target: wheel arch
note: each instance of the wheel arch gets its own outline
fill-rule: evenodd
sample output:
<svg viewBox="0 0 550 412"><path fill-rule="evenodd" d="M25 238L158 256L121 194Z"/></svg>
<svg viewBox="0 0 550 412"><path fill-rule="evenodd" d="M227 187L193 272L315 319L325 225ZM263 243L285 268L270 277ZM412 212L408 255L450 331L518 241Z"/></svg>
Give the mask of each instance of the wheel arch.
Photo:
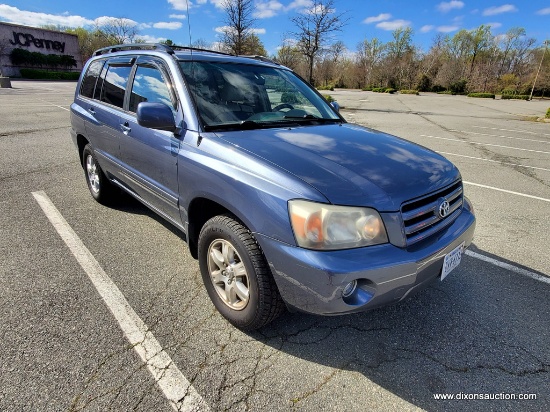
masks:
<svg viewBox="0 0 550 412"><path fill-rule="evenodd" d="M79 134L78 133L76 140L80 162L81 166L84 167L83 162L83 153L85 146L90 143L89 142L83 135Z"/></svg>
<svg viewBox="0 0 550 412"><path fill-rule="evenodd" d="M187 240L190 252L193 258L198 259L198 240L201 229L208 220L215 216L227 213L231 213L239 219L235 213L216 201L205 197L199 197L192 200L187 210L188 223L187 234Z"/></svg>

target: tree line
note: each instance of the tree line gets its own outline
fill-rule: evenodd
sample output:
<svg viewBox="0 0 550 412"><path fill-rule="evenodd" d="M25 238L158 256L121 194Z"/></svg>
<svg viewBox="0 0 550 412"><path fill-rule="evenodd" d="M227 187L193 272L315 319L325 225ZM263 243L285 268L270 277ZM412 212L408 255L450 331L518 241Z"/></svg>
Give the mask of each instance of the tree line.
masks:
<svg viewBox="0 0 550 412"><path fill-rule="evenodd" d="M452 35L437 34L427 52L414 43L414 31L410 28L398 28L392 32L392 40L385 43L376 37L364 39L351 50L337 36L348 23L347 13L336 13L336 0L313 0L311 7L291 17L294 28L288 35L271 59L292 69L318 88L358 88L367 90L382 87L423 91L449 91L453 93L478 92L517 94L529 94L536 76L535 95L550 95L550 53L546 52L547 42L541 45L536 39L528 37L524 28L515 27L500 35L493 35L490 26L483 25L471 30L461 30ZM199 38L191 46L239 55L268 55L255 29L256 21L253 17L254 0L222 0L224 15L220 41L211 44ZM91 29L79 28L68 28L64 31L78 35L81 54L84 60L90 57L94 50L116 44L132 42L141 42L135 22L121 18L107 21ZM165 40L166 45L175 45L171 40Z"/></svg>

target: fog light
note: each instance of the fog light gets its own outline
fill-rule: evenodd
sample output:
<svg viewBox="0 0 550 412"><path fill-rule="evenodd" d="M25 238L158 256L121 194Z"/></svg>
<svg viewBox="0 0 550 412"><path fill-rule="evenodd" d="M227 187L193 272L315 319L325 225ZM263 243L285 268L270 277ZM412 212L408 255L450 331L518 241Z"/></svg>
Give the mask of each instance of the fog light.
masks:
<svg viewBox="0 0 550 412"><path fill-rule="evenodd" d="M357 285L357 280L353 280L353 281L347 284L344 288L342 292L342 294L344 298L348 297L353 294L353 293L356 289Z"/></svg>

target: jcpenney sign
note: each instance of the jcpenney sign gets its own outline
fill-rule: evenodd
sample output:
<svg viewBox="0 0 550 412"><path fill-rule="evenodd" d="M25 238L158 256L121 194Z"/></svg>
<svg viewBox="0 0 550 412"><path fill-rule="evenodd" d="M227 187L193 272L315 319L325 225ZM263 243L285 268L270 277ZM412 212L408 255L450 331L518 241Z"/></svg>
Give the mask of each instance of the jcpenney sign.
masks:
<svg viewBox="0 0 550 412"><path fill-rule="evenodd" d="M40 48L52 49L63 53L65 49L65 42L53 41L44 39L36 38L31 34L13 31L13 40L10 39L10 43L13 45L19 45L25 47L30 47L32 43L35 47Z"/></svg>

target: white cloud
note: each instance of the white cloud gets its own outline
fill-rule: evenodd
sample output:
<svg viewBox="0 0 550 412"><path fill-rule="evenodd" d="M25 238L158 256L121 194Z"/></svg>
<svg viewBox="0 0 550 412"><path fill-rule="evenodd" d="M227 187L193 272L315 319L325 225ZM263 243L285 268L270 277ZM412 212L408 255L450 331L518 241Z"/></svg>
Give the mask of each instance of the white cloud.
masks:
<svg viewBox="0 0 550 412"><path fill-rule="evenodd" d="M496 22L485 23L486 26L490 26L492 29L496 29L502 26L502 23Z"/></svg>
<svg viewBox="0 0 550 412"><path fill-rule="evenodd" d="M142 40L147 43L159 43L164 41L168 39L161 37L156 37L148 35L139 35L135 37L138 38L136 39Z"/></svg>
<svg viewBox="0 0 550 412"><path fill-rule="evenodd" d="M285 9L285 10L289 10L305 8L310 8L313 4L314 3L310 0L293 0Z"/></svg>
<svg viewBox="0 0 550 412"><path fill-rule="evenodd" d="M188 17L184 14L171 14L170 13L169 18L174 19L179 19L183 20L187 18Z"/></svg>
<svg viewBox="0 0 550 412"><path fill-rule="evenodd" d="M228 26L218 26L220 27L215 27L214 30L215 31L218 33L223 34L227 32L232 30L232 28Z"/></svg>
<svg viewBox="0 0 550 412"><path fill-rule="evenodd" d="M140 25L135 21L130 19L124 18L118 18L107 16L102 16L97 18L92 22L99 26L107 25L115 23L118 25L123 24L129 27L134 27Z"/></svg>
<svg viewBox="0 0 550 412"><path fill-rule="evenodd" d="M488 16L500 14L508 12L515 12L519 10L513 5L511 4L504 4L506 5L492 7L485 9L482 14L485 16Z"/></svg>
<svg viewBox="0 0 550 412"><path fill-rule="evenodd" d="M158 29L177 30L181 28L183 23L179 22L158 22L153 24L153 27Z"/></svg>
<svg viewBox="0 0 550 412"><path fill-rule="evenodd" d="M454 26L442 25L444 26L439 26L435 29L439 32L444 33L448 33L453 32L459 29L459 26Z"/></svg>
<svg viewBox="0 0 550 412"><path fill-rule="evenodd" d="M0 4L0 18L4 19L9 22L36 27L46 25L56 25L72 27L77 27L93 25L94 21L81 16L63 14L57 15L20 10L17 8L4 4Z"/></svg>
<svg viewBox="0 0 550 412"><path fill-rule="evenodd" d="M210 0L210 2L216 6L218 8L223 8L223 6L224 0ZM206 3L206 1L201 1L200 4L202 4Z"/></svg>
<svg viewBox="0 0 550 412"><path fill-rule="evenodd" d="M187 4L186 0L168 0L168 3L171 4L173 9L178 10L187 10ZM192 7L192 3L190 2L189 6L190 8Z"/></svg>
<svg viewBox="0 0 550 412"><path fill-rule="evenodd" d="M545 8L537 11L536 14L541 15L546 15L550 14L550 7L546 8Z"/></svg>
<svg viewBox="0 0 550 412"><path fill-rule="evenodd" d="M284 9L283 4L276 0L271 0L267 1L263 1L255 4L255 10L253 13L253 17L261 19L265 18L269 18L277 15L280 11Z"/></svg>
<svg viewBox="0 0 550 412"><path fill-rule="evenodd" d="M363 23L368 24L376 22L380 22L382 21L389 20L392 16L391 14L387 13L382 13L377 16L375 16L367 17L364 21L363 19Z"/></svg>
<svg viewBox="0 0 550 412"><path fill-rule="evenodd" d="M228 26L220 26L213 29L218 33L223 34L230 32L234 30L232 27ZM266 34L266 29L264 28L255 28L250 30L250 32L258 35L265 34Z"/></svg>
<svg viewBox="0 0 550 412"><path fill-rule="evenodd" d="M443 2L437 5L437 9L442 13L446 13L454 9L460 9L464 7L464 2L455 0L452 0L448 2Z"/></svg>
<svg viewBox="0 0 550 412"><path fill-rule="evenodd" d="M420 31L421 33L425 33L429 32L434 29L435 26L431 25L425 25L421 27Z"/></svg>
<svg viewBox="0 0 550 412"><path fill-rule="evenodd" d="M398 19L397 20L389 21L384 21L377 24L376 23L376 27L384 30L391 31L401 28L410 26L411 22L406 20Z"/></svg>

